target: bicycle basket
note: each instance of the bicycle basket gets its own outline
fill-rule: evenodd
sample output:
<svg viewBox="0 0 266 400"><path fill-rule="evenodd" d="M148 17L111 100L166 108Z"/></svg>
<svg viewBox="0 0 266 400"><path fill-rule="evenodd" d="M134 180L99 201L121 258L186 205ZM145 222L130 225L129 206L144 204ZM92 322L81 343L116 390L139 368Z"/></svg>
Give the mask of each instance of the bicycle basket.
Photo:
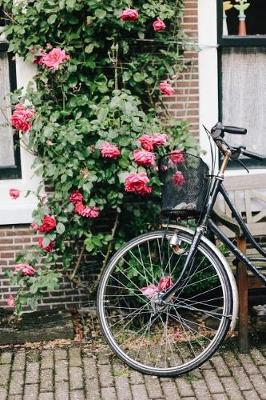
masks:
<svg viewBox="0 0 266 400"><path fill-rule="evenodd" d="M167 213L174 213L180 216L194 216L203 211L206 200L208 188L208 180L207 176L209 172L208 166L198 157L188 153L179 151L174 151L161 158L159 165L159 173L160 179L163 184L162 189L162 212Z"/></svg>

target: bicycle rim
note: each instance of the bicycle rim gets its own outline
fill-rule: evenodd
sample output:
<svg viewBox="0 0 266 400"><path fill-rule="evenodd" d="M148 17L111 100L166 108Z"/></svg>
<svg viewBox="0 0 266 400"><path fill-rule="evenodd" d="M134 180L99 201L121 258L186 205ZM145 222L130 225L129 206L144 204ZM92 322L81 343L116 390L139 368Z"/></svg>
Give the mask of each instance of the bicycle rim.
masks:
<svg viewBox="0 0 266 400"><path fill-rule="evenodd" d="M192 272L181 281L174 296L163 305L157 306L156 301L159 293L163 292L178 280L192 239L191 235L183 232L178 232L178 244L173 251L169 243L174 232L159 231L140 236L128 243L115 254L110 261L100 283L98 293L98 314L102 330L109 344L118 356L130 366L144 373L162 376L176 376L194 369L200 365L212 355L219 345L228 331L232 306L231 289L227 274L218 258L204 243L200 243L194 260Z"/></svg>

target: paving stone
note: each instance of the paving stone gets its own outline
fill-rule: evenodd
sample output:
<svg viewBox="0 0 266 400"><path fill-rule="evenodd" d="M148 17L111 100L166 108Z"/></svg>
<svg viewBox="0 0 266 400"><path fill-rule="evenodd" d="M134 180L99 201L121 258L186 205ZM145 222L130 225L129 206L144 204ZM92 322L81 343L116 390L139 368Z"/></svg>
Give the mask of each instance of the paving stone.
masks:
<svg viewBox="0 0 266 400"><path fill-rule="evenodd" d="M243 398L247 400L260 400L260 398L256 392L255 390L251 390L247 391L243 391L242 394L243 394Z"/></svg>
<svg viewBox="0 0 266 400"><path fill-rule="evenodd" d="M192 396L188 397L184 397L185 400L197 400L197 398L193 396L191 397Z"/></svg>
<svg viewBox="0 0 266 400"><path fill-rule="evenodd" d="M69 367L70 385L70 389L72 390L79 389L83 389L83 372L81 367Z"/></svg>
<svg viewBox="0 0 266 400"><path fill-rule="evenodd" d="M250 375L250 379L252 382L254 387L262 400L266 399L266 384L265 380L261 374L257 374L259 375Z"/></svg>
<svg viewBox="0 0 266 400"><path fill-rule="evenodd" d="M9 377L11 368L11 364L3 364L1 365L0 366L0 387L2 387L6 388L8 385Z"/></svg>
<svg viewBox="0 0 266 400"><path fill-rule="evenodd" d="M130 375L130 383L133 384L137 384L144 383L143 375L137 371L133 370L131 370L129 371Z"/></svg>
<svg viewBox="0 0 266 400"><path fill-rule="evenodd" d="M55 362L55 381L57 382L68 381L69 378L68 373L68 364L67 360L60 360Z"/></svg>
<svg viewBox="0 0 266 400"><path fill-rule="evenodd" d="M104 364L100 364L99 366L98 364L99 378L101 387L108 387L113 386L113 378L110 364L106 365Z"/></svg>
<svg viewBox="0 0 266 400"><path fill-rule="evenodd" d="M23 400L22 395L9 395L8 398L8 400Z"/></svg>
<svg viewBox="0 0 266 400"><path fill-rule="evenodd" d="M104 387L101 390L101 395L102 399L115 400L117 400L116 392L114 387L108 387L110 388Z"/></svg>
<svg viewBox="0 0 266 400"><path fill-rule="evenodd" d="M98 378L97 377L97 370L96 359L92 357L84 357L83 360L84 372L85 378L90 379Z"/></svg>
<svg viewBox="0 0 266 400"><path fill-rule="evenodd" d="M259 371L257 367L254 363L253 359L251 358L249 354L243 354L239 353L238 356L239 360L240 360L242 365L245 369L248 375L259 374Z"/></svg>
<svg viewBox="0 0 266 400"><path fill-rule="evenodd" d="M164 394L164 398L167 400L177 400L181 399L181 398L178 393L177 388L174 381L166 381L162 380L161 382L161 386Z"/></svg>
<svg viewBox="0 0 266 400"><path fill-rule="evenodd" d="M23 400L38 400L38 384L32 384L28 385L26 384L24 388L24 393Z"/></svg>
<svg viewBox="0 0 266 400"><path fill-rule="evenodd" d="M52 392L43 392L39 394L38 400L54 400L54 393Z"/></svg>
<svg viewBox="0 0 266 400"><path fill-rule="evenodd" d="M264 366L259 366L259 369L260 371L264 377L265 379L266 377L266 366L262 365Z"/></svg>
<svg viewBox="0 0 266 400"><path fill-rule="evenodd" d="M118 400L131 400L132 398L131 390L130 388L128 376L115 376L114 380L115 382L115 386Z"/></svg>
<svg viewBox="0 0 266 400"><path fill-rule="evenodd" d="M98 364L108 364L110 363L109 356L108 354L104 353L100 353L98 356Z"/></svg>
<svg viewBox="0 0 266 400"><path fill-rule="evenodd" d="M59 360L66 360L68 357L67 350L65 349L56 349L54 353L54 356L56 361Z"/></svg>
<svg viewBox="0 0 266 400"><path fill-rule="evenodd" d="M9 390L9 395L20 394L24 393L23 392L24 380L24 371L13 371L11 374Z"/></svg>
<svg viewBox="0 0 266 400"><path fill-rule="evenodd" d="M235 381L232 377L222 377L221 380L222 382L229 399L234 400L242 400L243 398L241 392L238 387Z"/></svg>
<svg viewBox="0 0 266 400"><path fill-rule="evenodd" d="M1 387L0 385L0 399L3 400L7 400L7 388Z"/></svg>
<svg viewBox="0 0 266 400"><path fill-rule="evenodd" d="M133 400L148 400L147 392L144 384L135 384L137 385L132 385L131 388Z"/></svg>
<svg viewBox="0 0 266 400"><path fill-rule="evenodd" d="M87 397L86 400L100 400L100 389L98 379L89 379L89 380L85 378L85 382L86 394Z"/></svg>
<svg viewBox="0 0 266 400"><path fill-rule="evenodd" d="M228 400L228 396L224 393L220 393L218 394L213 394L212 397L213 400Z"/></svg>
<svg viewBox="0 0 266 400"><path fill-rule="evenodd" d="M49 350L43 350L41 356L41 369L49 369L54 367L54 356L53 351Z"/></svg>
<svg viewBox="0 0 266 400"><path fill-rule="evenodd" d="M25 351L21 350L23 351L19 351L14 354L14 357L12 365L12 369L15 370L25 370L25 364L26 358Z"/></svg>
<svg viewBox="0 0 266 400"><path fill-rule="evenodd" d="M253 389L252 384L248 376L243 367L235 367L231 369L232 373L237 384L241 391L242 390L249 390Z"/></svg>
<svg viewBox="0 0 266 400"><path fill-rule="evenodd" d="M12 360L12 353L10 352L4 352L1 354L0 352L0 364L10 364Z"/></svg>
<svg viewBox="0 0 266 400"><path fill-rule="evenodd" d="M219 377L224 376L231 376L230 370L228 368L225 362L221 356L220 355L216 355L211 359L211 363L215 369Z"/></svg>
<svg viewBox="0 0 266 400"><path fill-rule="evenodd" d="M69 383L67 382L56 382L55 385L55 400L69 400Z"/></svg>
<svg viewBox="0 0 266 400"><path fill-rule="evenodd" d="M215 370L206 370L202 372L209 390L211 394L219 393L223 393L224 391L224 389Z"/></svg>
<svg viewBox="0 0 266 400"><path fill-rule="evenodd" d="M39 370L40 366L38 362L33 362L31 363L27 363L26 366L26 380L25 378L26 384L34 383L38 383L39 381Z"/></svg>
<svg viewBox="0 0 266 400"><path fill-rule="evenodd" d="M235 354L231 351L225 351L222 356L225 362L229 368L237 366L241 365L240 364L239 360L236 358Z"/></svg>
<svg viewBox="0 0 266 400"><path fill-rule="evenodd" d="M40 352L35 350L30 350L32 351L27 352L26 357L26 361L30 363L38 363L40 360Z"/></svg>
<svg viewBox="0 0 266 400"><path fill-rule="evenodd" d="M192 383L191 383L195 393L197 399L200 400L211 400L211 395L205 382L203 379L199 379L199 380L192 381Z"/></svg>
<svg viewBox="0 0 266 400"><path fill-rule="evenodd" d="M40 391L47 392L55 390L53 389L54 383L53 385L54 377L54 371L51 369L43 369L42 371L41 369L40 380Z"/></svg>
<svg viewBox="0 0 266 400"><path fill-rule="evenodd" d="M194 392L191 385L187 379L185 378L179 378L175 380L177 381L176 382L179 393L181 397L192 397L194 396Z"/></svg>
<svg viewBox="0 0 266 400"><path fill-rule="evenodd" d="M71 391L70 394L70 400L86 400L84 394L83 390L74 390L76 391Z"/></svg>
<svg viewBox="0 0 266 400"><path fill-rule="evenodd" d="M162 388L161 390L160 382L158 377L150 376L145 376L144 381L145 379L145 384L148 394L149 397L153 399L155 399L163 397Z"/></svg>
<svg viewBox="0 0 266 400"><path fill-rule="evenodd" d="M262 365L266 365L266 358L259 349L254 348L250 350L250 354L252 358L256 364L258 366Z"/></svg>
<svg viewBox="0 0 266 400"><path fill-rule="evenodd" d="M82 364L80 348L70 348L69 351L69 365L75 367L80 367Z"/></svg>

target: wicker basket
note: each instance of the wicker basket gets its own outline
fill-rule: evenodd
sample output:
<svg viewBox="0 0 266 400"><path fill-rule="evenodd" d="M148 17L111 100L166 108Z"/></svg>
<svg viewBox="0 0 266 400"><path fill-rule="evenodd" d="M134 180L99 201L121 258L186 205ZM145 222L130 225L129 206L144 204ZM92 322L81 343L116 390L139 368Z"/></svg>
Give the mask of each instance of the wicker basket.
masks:
<svg viewBox="0 0 266 400"><path fill-rule="evenodd" d="M161 158L159 165L159 172L160 178L163 184L162 189L162 212L167 213L174 213L180 216L194 216L203 211L206 203L209 183L208 175L209 169L207 165L198 157L191 154L179 151L175 151Z"/></svg>

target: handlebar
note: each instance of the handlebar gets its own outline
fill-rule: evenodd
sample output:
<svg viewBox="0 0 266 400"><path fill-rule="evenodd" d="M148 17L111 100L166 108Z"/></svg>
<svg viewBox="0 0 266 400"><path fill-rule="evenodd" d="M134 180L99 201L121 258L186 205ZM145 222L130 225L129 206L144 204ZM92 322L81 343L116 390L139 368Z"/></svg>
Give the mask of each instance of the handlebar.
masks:
<svg viewBox="0 0 266 400"><path fill-rule="evenodd" d="M236 127L232 126L226 126L224 125L220 122L218 122L211 130L211 135L214 140L219 138L223 138L225 132L232 134L247 134L247 129L245 128Z"/></svg>
<svg viewBox="0 0 266 400"><path fill-rule="evenodd" d="M232 146L226 143L223 139L225 132L233 134L246 134L248 129L238 127L230 126L226 126L219 122L211 129L210 134L220 151L224 154L229 151L232 153L232 158L238 159L239 155L241 154L247 157L258 160L265 160L266 155L262 155L252 152L248 151L244 146Z"/></svg>
<svg viewBox="0 0 266 400"><path fill-rule="evenodd" d="M253 152L251 152L243 148L242 148L240 152L244 155L250 158L258 160L265 160L266 156L261 155Z"/></svg>

